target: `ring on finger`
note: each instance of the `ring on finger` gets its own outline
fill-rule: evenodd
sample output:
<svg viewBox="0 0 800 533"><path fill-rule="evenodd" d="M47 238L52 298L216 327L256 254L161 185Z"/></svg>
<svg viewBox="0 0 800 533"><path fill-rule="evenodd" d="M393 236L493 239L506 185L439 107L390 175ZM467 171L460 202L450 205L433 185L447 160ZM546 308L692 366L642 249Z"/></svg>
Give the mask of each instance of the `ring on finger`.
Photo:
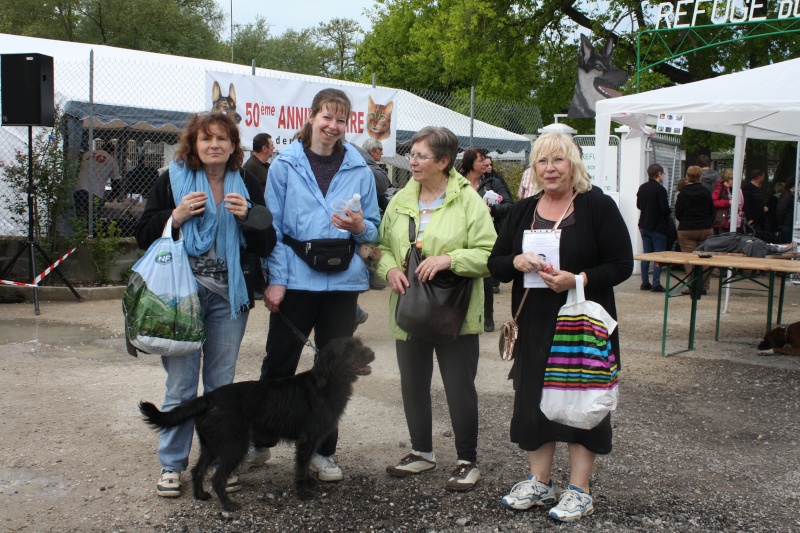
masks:
<svg viewBox="0 0 800 533"><path fill-rule="evenodd" d="M194 210L194 204L190 204L189 206L190 210Z"/></svg>

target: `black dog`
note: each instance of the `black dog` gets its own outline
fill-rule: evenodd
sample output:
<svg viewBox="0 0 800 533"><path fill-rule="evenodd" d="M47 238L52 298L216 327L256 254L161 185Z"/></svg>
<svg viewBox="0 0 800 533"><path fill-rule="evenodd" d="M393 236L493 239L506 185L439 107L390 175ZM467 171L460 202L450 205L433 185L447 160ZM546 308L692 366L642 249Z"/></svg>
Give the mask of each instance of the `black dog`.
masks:
<svg viewBox="0 0 800 533"><path fill-rule="evenodd" d="M312 369L288 378L259 381L247 381L229 384L193 400L185 402L169 412L161 412L151 403L141 402L139 406L147 424L159 429L172 428L193 418L201 447L199 459L191 471L194 497L205 501L211 497L203 488L204 473L215 463L217 467L211 479L212 486L225 510L234 510L238 508L229 498L225 490L226 481L245 457L251 440L263 442L287 440L296 442L295 485L298 497L302 500L313 498L314 481L309 472L310 461L323 439L336 429L353 391L353 385L359 375L367 375L372 371L368 365L375 359L373 351L356 338L339 338L331 341L319 354Z"/></svg>

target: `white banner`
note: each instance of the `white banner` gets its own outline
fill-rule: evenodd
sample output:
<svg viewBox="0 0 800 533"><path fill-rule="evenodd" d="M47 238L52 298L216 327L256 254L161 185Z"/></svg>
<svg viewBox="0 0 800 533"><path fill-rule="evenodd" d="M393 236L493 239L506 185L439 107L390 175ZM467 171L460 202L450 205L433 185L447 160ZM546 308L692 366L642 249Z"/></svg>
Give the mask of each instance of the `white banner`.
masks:
<svg viewBox="0 0 800 533"><path fill-rule="evenodd" d="M346 131L346 140L359 146L370 137L382 141L385 156L395 156L398 90L355 86L345 86L304 81L280 79L206 71L207 110L234 110L241 134L243 148L251 149L253 137L260 132L272 135L276 153L290 144L291 139L308 119L313 98L321 89L338 88L347 94L352 104L351 116Z"/></svg>
<svg viewBox="0 0 800 533"><path fill-rule="evenodd" d="M591 179L593 186L598 186L606 193L618 192L617 163L618 159L617 146L609 146L606 152L605 175L601 180L596 174L596 146L581 146L583 163Z"/></svg>

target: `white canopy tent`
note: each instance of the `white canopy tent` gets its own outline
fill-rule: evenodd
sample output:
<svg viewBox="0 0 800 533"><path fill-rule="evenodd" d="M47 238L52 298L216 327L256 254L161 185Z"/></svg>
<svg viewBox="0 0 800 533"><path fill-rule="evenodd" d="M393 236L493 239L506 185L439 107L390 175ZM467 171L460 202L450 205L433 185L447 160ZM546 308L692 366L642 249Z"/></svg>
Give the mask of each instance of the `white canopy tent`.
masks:
<svg viewBox="0 0 800 533"><path fill-rule="evenodd" d="M747 138L798 142L797 159L795 166L795 200L798 194L798 168L800 164L800 95L796 90L800 85L800 58L683 85L600 101L596 105L596 146L607 146L611 120L626 125L642 134L653 134L646 126L655 124L660 113L669 113L683 116L685 127L735 136L733 183L731 206L737 206L741 187L745 142ZM605 150L597 153L597 171L602 176L605 168ZM636 190L620 190L621 201L635 201ZM738 210L732 207L730 217L732 229L738 226ZM645 169L641 168L639 176L644 176ZM636 229L629 227L629 232L633 235ZM629 226L636 222L627 220ZM725 305L726 311L730 286Z"/></svg>
<svg viewBox="0 0 800 533"><path fill-rule="evenodd" d="M800 142L800 95L797 90L800 85L800 58L779 63L687 84L597 102L596 126L597 146L607 146L611 120L641 131L647 131L646 124L654 125L660 112L684 116L684 127L735 136L733 205L737 205L740 192L744 154L744 145L746 138ZM600 150L597 155L598 172L602 175L605 167L605 152ZM737 227L738 214L734 208L731 214L732 227ZM621 196L633 197L636 191L620 191Z"/></svg>

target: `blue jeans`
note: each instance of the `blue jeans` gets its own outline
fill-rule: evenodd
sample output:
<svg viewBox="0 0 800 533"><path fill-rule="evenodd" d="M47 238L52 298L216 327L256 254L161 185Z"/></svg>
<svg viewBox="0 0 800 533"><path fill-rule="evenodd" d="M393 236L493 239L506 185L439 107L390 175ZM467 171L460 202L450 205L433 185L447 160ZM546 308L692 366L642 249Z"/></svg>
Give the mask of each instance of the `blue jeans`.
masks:
<svg viewBox="0 0 800 533"><path fill-rule="evenodd" d="M643 244L643 249L644 253L658 252L665 251L667 240L667 235L657 232L640 228L640 232ZM648 277L650 261L641 261L641 275L643 283L649 283ZM652 286L660 285L660 281L661 267L656 263L653 264L653 277Z"/></svg>
<svg viewBox="0 0 800 533"><path fill-rule="evenodd" d="M198 291L203 312L206 339L201 350L189 355L162 357L162 364L167 373L166 392L162 410L167 411L186 401L197 397L202 355L202 367L203 391L207 393L222 386L233 382L238 353L248 319L249 311L242 312L237 319L232 320L229 301L198 284ZM189 421L181 425L161 432L159 439L158 454L162 469L177 471L183 471L187 469L195 422Z"/></svg>

